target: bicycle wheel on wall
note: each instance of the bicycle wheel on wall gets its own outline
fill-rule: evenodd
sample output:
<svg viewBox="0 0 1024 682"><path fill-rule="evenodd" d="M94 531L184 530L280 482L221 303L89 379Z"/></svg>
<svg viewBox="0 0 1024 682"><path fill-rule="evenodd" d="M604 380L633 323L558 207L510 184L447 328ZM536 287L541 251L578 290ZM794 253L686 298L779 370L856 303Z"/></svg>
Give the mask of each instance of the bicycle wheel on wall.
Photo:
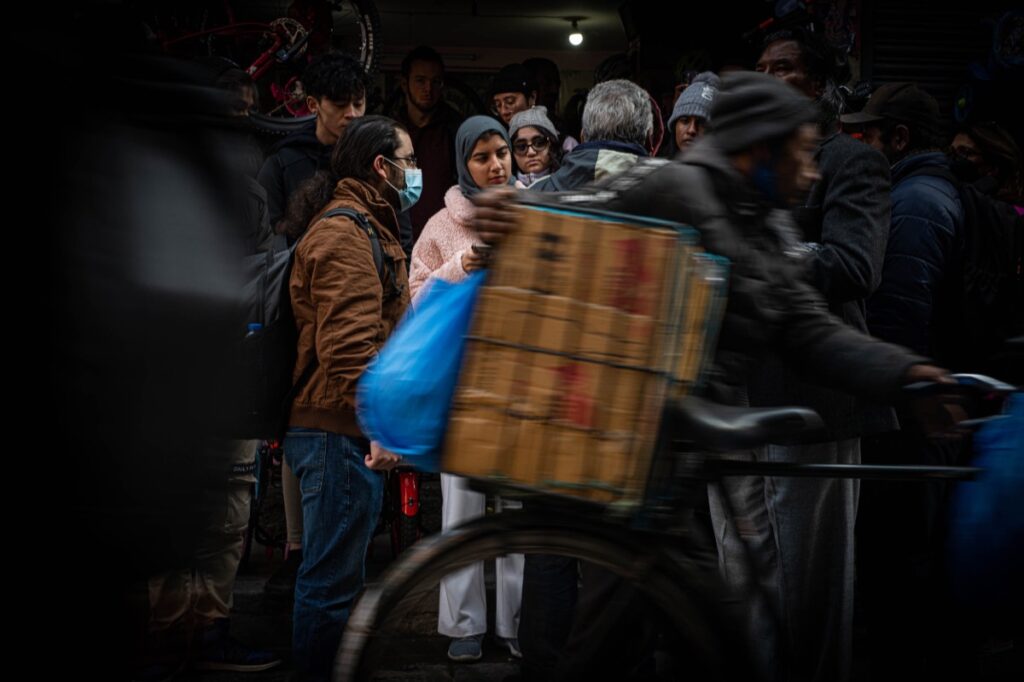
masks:
<svg viewBox="0 0 1024 682"><path fill-rule="evenodd" d="M400 660L404 652L424 649L408 644L436 632L439 579L457 569L508 554L546 554L575 558L596 566L622 579L616 597L631 589L633 603L628 612L606 609L600 617L609 627L587 628L592 631L609 633L637 614L643 614L635 627L656 633L646 664L655 665L643 674L650 679L676 679L682 670L700 680L753 679L721 608L723 602L714 572L699 568L678 537L670 540L624 527L562 515L544 515L529 511L514 511L478 520L447 533L424 538L401 556L377 582L366 590L353 611L335 663L335 680L367 680L390 675L414 662ZM438 660L443 660L443 648L438 649Z"/></svg>
<svg viewBox="0 0 1024 682"><path fill-rule="evenodd" d="M379 66L381 43L381 27L379 13L373 0L335 0L332 4L333 38L332 42L335 48L349 53L361 63L369 74L375 73Z"/></svg>
<svg viewBox="0 0 1024 682"><path fill-rule="evenodd" d="M318 2L292 3L289 8L289 15L301 22L308 31L306 58L288 65L277 65L269 74L270 82L263 87L269 94L269 107L262 107L263 113L252 116L250 120L262 133L280 136L292 133L311 120L312 116L305 107L305 96L299 77L307 61L328 51L340 51L355 58L369 75L375 74L380 62L381 28L378 10L373 0L322 0Z"/></svg>

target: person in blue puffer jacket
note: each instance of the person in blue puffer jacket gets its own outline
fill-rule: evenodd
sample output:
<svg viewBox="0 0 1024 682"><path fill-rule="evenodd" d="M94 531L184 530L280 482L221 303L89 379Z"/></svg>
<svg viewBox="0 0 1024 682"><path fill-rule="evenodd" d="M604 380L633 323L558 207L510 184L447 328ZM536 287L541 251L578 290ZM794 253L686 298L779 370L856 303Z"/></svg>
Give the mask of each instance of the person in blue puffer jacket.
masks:
<svg viewBox="0 0 1024 682"><path fill-rule="evenodd" d="M964 218L959 190L945 153L939 105L931 95L912 83L890 83L877 89L862 113L842 116L843 124L865 124L864 140L883 153L891 163L892 191L891 225L880 284L866 305L869 331L880 339L905 346L944 365L950 362L960 332L954 322L964 284L958 274ZM865 634L862 644L873 680L922 679L959 669L969 658L961 625L949 616L955 612L945 583L942 561L946 539L946 509L950 489L948 483L862 481L857 524L857 581ZM901 430L869 437L861 443L864 464L950 465L963 463L963 442L954 438L927 439L910 411L897 409Z"/></svg>
<svg viewBox="0 0 1024 682"><path fill-rule="evenodd" d="M892 180L892 205L891 226L880 285L868 302L868 326L873 335L941 360L944 335L952 332L944 318L951 297L956 295L956 283L949 280L959 254L957 248L963 228L963 209L948 157L942 150L944 140L938 103L931 95L912 83L893 83L879 87L862 113L843 116L844 124L866 124L864 139L890 159Z"/></svg>

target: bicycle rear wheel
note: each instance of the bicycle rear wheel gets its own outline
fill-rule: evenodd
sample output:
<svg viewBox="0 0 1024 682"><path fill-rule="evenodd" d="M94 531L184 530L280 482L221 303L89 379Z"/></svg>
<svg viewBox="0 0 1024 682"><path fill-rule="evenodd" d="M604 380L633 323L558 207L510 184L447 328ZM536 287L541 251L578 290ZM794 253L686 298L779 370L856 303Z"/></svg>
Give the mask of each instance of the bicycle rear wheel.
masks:
<svg viewBox="0 0 1024 682"><path fill-rule="evenodd" d="M335 664L335 680L365 680L393 674L396 657L413 647L405 646L417 635L435 629L439 579L457 569L508 554L546 554L570 557L597 565L622 579L643 597L645 613L661 632L661 650L668 649L677 663L666 679L676 678L681 669L701 680L752 679L721 609L720 592L713 572L699 568L681 541L579 517L540 514L526 510L507 512L475 521L452 531L423 539L401 556L376 583L367 588L352 612Z"/></svg>

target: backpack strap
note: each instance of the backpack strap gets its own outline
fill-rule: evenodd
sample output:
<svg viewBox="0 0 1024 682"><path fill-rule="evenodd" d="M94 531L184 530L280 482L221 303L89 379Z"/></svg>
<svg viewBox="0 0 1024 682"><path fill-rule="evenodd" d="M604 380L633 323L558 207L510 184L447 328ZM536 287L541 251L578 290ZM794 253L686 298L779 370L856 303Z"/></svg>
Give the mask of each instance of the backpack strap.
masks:
<svg viewBox="0 0 1024 682"><path fill-rule="evenodd" d="M373 258L377 272L382 284L386 281L385 260L383 250L376 230L370 223L366 215L353 209L347 208L336 208L327 212L321 216L321 220L338 216L342 216L347 217L352 220L366 232L370 241Z"/></svg>

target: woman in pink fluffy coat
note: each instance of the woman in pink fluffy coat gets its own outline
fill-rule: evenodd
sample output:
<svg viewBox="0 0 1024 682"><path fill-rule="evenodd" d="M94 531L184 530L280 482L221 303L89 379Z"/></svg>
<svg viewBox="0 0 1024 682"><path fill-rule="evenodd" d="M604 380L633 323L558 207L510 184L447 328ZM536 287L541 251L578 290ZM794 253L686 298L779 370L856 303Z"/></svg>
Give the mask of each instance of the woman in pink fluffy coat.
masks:
<svg viewBox="0 0 1024 682"><path fill-rule="evenodd" d="M487 186L510 184L514 179L512 172L512 158L508 134L498 120L485 116L475 116L466 120L458 130L455 143L458 184L450 188L445 195L445 206L428 221L412 253L412 266L410 274L410 291L414 302L429 279L435 277L451 282L460 281L470 273L486 266L486 254L473 251L472 245L483 245L472 227L473 205L470 198Z"/></svg>
<svg viewBox="0 0 1024 682"><path fill-rule="evenodd" d="M486 266L486 256L473 250L472 246L483 244L472 227L473 207L470 198L484 187L509 184L513 181L511 152L508 134L497 120L484 116L467 118L456 134L456 160L459 182L445 194L445 206L428 221L413 251L410 287L414 307L431 277L456 282ZM481 658L483 640L487 630L487 603L483 563L476 563L444 577L440 585L438 632L451 638L447 656L454 661L473 661ZM495 633L497 642L515 656L520 656L517 635L522 591L523 555L508 555L496 560L496 596ZM486 497L469 489L464 478L442 473L442 529L447 530L485 514ZM502 501L498 498L494 507L500 511Z"/></svg>

